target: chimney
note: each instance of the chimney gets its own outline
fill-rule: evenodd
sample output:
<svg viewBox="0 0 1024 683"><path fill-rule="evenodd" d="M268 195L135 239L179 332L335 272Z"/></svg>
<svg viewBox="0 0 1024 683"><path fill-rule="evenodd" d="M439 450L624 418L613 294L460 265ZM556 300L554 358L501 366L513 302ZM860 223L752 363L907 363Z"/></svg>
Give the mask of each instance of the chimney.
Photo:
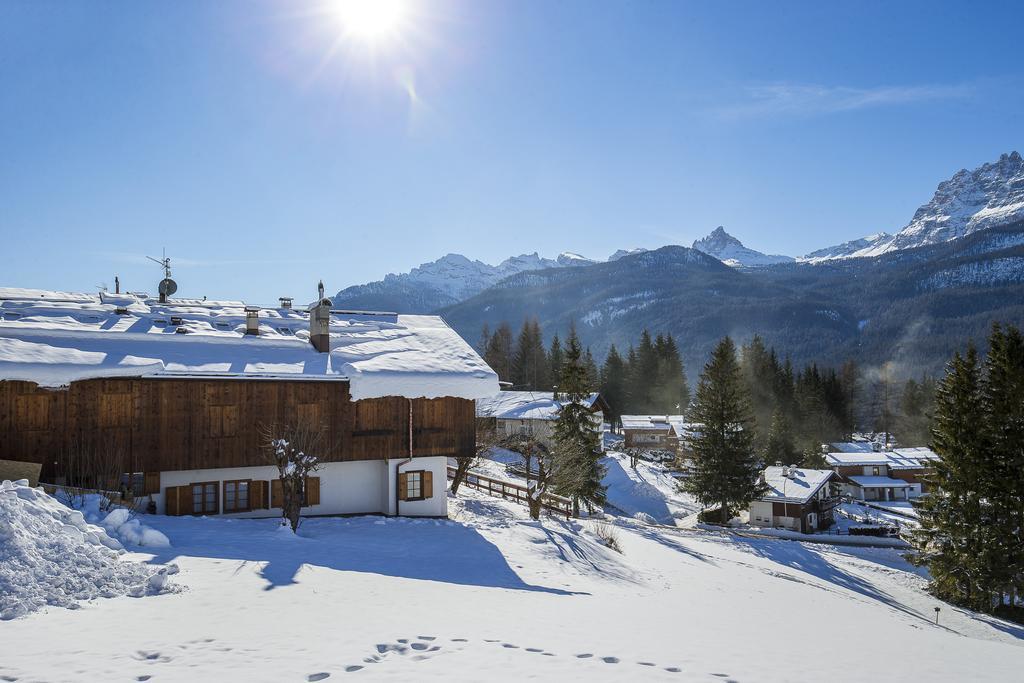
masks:
<svg viewBox="0 0 1024 683"><path fill-rule="evenodd" d="M115 276L115 280L114 278L115 286L115 294L120 294L120 283L119 276Z"/></svg>
<svg viewBox="0 0 1024 683"><path fill-rule="evenodd" d="M329 331L330 311L332 304L331 299L321 296L320 301L309 308L310 342L318 352L326 353L330 351ZM320 282L319 291L322 296L323 286Z"/></svg>
<svg viewBox="0 0 1024 683"><path fill-rule="evenodd" d="M260 310L258 306L245 306L246 322L246 335L259 335L259 322L258 315Z"/></svg>
<svg viewBox="0 0 1024 683"><path fill-rule="evenodd" d="M292 297L279 297L280 309L291 309L293 301Z"/></svg>

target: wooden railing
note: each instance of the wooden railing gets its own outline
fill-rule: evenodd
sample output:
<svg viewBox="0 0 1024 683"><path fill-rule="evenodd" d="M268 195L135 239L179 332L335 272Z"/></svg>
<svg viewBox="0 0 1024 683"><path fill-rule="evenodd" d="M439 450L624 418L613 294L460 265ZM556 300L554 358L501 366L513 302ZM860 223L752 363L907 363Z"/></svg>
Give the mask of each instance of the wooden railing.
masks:
<svg viewBox="0 0 1024 683"><path fill-rule="evenodd" d="M480 474L471 471L466 473L462 481L461 485L479 490L492 496L514 501L528 506L529 502L528 490L525 485ZM572 514L572 504L570 499L552 494L544 494L541 504L542 508L556 514L565 515L568 519ZM447 471L448 478L453 479L456 471L456 467L448 466Z"/></svg>

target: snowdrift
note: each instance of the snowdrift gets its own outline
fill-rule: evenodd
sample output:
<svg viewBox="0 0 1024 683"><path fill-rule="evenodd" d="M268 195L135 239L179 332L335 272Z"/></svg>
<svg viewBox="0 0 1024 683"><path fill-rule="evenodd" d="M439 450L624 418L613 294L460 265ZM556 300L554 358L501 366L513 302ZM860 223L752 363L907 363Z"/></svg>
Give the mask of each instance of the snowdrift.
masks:
<svg viewBox="0 0 1024 683"><path fill-rule="evenodd" d="M125 552L120 542L111 537L101 528L88 524L81 512L66 507L39 489L29 487L26 479L15 482L5 481L0 485L0 621L17 618L46 606L77 608L79 601L124 595L137 597L171 591L167 576L177 570L173 565L159 568L122 559Z"/></svg>

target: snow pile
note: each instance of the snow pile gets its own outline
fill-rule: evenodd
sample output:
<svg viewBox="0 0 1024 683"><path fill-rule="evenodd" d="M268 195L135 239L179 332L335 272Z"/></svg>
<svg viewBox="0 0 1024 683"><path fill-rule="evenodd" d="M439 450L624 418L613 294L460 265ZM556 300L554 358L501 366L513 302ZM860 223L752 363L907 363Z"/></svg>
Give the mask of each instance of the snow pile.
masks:
<svg viewBox="0 0 1024 683"><path fill-rule="evenodd" d="M88 524L80 511L69 509L39 489L30 488L26 480L0 483L0 619L7 620L19 617L48 605L75 609L81 600L128 595L136 597L168 591L167 575L175 570L168 568L155 569L142 564L122 560L119 555L124 553L121 543L111 537L102 529Z"/></svg>
<svg viewBox="0 0 1024 683"><path fill-rule="evenodd" d="M158 548L167 548L171 547L168 537L163 533L144 524L136 518L132 518L129 510L120 508L114 510L105 516L99 523L109 534L117 538L125 544Z"/></svg>

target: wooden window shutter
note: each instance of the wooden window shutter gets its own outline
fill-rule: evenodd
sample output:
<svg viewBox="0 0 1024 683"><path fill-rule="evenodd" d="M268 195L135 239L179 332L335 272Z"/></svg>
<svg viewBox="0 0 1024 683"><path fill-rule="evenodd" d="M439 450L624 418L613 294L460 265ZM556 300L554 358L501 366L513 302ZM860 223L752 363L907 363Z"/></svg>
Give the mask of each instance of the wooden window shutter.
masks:
<svg viewBox="0 0 1024 683"><path fill-rule="evenodd" d="M432 486L432 472L428 470L422 473L422 496L424 499L433 497Z"/></svg>
<svg viewBox="0 0 1024 683"><path fill-rule="evenodd" d="M271 481L271 499L270 508L283 508L283 491L281 479L275 479Z"/></svg>
<svg viewBox="0 0 1024 683"><path fill-rule="evenodd" d="M320 477L306 477L305 504L308 506L320 505Z"/></svg>
<svg viewBox="0 0 1024 683"><path fill-rule="evenodd" d="M185 486L169 487L165 488L165 514L171 516L179 516L191 513L192 499L190 486L186 485Z"/></svg>
<svg viewBox="0 0 1024 683"><path fill-rule="evenodd" d="M253 510L268 508L268 481L255 480L250 482L249 496L250 506Z"/></svg>
<svg viewBox="0 0 1024 683"><path fill-rule="evenodd" d="M406 473L400 473L398 483L398 499L402 501L407 500L408 476Z"/></svg>
<svg viewBox="0 0 1024 683"><path fill-rule="evenodd" d="M160 472L146 472L144 475L144 483L143 494L147 495L152 494L157 494L161 491L160 480Z"/></svg>

